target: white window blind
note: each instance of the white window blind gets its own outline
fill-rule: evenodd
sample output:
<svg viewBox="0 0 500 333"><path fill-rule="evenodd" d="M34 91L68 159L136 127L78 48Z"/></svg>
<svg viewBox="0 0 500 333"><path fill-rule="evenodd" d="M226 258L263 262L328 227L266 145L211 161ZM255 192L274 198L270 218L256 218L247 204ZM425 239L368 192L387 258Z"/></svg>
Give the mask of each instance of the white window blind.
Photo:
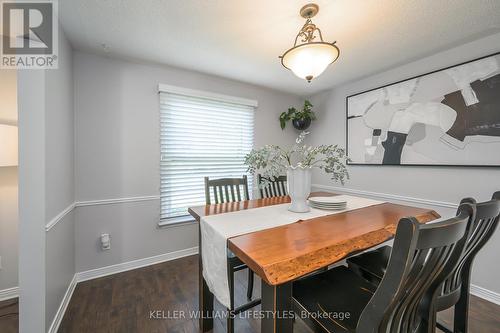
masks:
<svg viewBox="0 0 500 333"><path fill-rule="evenodd" d="M253 149L254 119L254 105L244 104L221 98L200 96L160 91L160 123L161 157L160 174L161 182L160 191L162 224L178 222L184 216L188 216L188 206L205 205L204 177L216 178L231 177L242 177L246 172L247 168L244 164L244 157Z"/></svg>

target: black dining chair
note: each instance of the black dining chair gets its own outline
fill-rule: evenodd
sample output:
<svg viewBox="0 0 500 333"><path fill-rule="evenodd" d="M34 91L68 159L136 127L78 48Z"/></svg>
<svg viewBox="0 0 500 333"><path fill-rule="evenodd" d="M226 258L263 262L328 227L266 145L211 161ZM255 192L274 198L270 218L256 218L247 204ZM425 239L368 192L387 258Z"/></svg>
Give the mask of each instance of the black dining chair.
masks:
<svg viewBox="0 0 500 333"><path fill-rule="evenodd" d="M297 315L303 319L307 325L316 332L403 333L430 333L435 325L435 314L434 305L438 289L442 283L458 264L465 244L465 234L468 222L475 215L475 207L469 204L465 204L460 207L458 216L430 224L421 224L414 218L404 218L399 221L395 237L393 250L386 273L378 286L373 285L344 266L339 267L293 282L292 305Z"/></svg>
<svg viewBox="0 0 500 333"><path fill-rule="evenodd" d="M267 198L281 196L285 196L288 194L287 189L287 176L280 176L272 178L273 177L264 177L258 174L258 182L259 186L265 181L268 184L264 187L259 187L260 194L262 198Z"/></svg>
<svg viewBox="0 0 500 333"><path fill-rule="evenodd" d="M230 297L230 307L228 311L230 314L227 319L227 332L234 332L234 315L240 313L260 304L261 300L259 299L252 300L254 281L254 273L233 253L228 250L227 266ZM206 205L212 204L213 197L215 204L234 202L238 202L244 200L249 200L248 182L246 174L241 178L235 178L209 179L209 177L205 177L205 187ZM236 272L248 268L247 299L249 302L237 308L234 305L234 275Z"/></svg>
<svg viewBox="0 0 500 333"><path fill-rule="evenodd" d="M439 312L455 306L454 311L454 327L453 331L446 327L441 323L437 323L437 327L441 330L448 333L455 332L466 333L468 330L468 310L470 290L470 277L474 258L492 236L498 224L500 211L500 191L494 194L491 201L480 203L476 205L476 216L474 220L470 221L470 227L471 231L466 241L465 250L460 260L460 264L446 280L443 285L437 300L436 309ZM391 254L392 250L390 246L385 246L380 248L348 259L347 263L350 269L371 282L376 285L381 281L385 273ZM475 203L475 199L468 198L461 200L461 203Z"/></svg>

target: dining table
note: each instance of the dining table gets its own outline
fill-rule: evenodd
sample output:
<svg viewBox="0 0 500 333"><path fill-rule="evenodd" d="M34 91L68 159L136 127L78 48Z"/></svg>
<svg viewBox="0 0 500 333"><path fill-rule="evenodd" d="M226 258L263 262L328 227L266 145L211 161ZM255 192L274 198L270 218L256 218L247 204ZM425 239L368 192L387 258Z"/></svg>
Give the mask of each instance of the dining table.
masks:
<svg viewBox="0 0 500 333"><path fill-rule="evenodd" d="M421 223L427 223L441 216L431 209L386 202L380 202L379 204L308 219L301 219L301 214L297 212L297 222L232 237L227 240L227 247L261 279L261 323L261 333L293 333L293 316L288 315L292 310L292 285L293 281L334 264L354 254L362 252L394 238L399 220L404 217L413 216ZM203 217L290 203L290 196L275 197L192 207L188 211L199 224ZM207 332L213 329L214 297L203 276L202 239L200 231L199 244L199 307L200 315L199 326L200 332ZM338 195L330 192L312 192L311 197Z"/></svg>

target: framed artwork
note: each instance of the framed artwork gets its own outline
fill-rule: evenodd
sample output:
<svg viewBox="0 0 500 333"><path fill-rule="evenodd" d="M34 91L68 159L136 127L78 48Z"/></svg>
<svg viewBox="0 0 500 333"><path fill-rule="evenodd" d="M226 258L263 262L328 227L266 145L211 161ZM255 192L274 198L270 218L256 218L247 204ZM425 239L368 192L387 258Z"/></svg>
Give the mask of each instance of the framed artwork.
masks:
<svg viewBox="0 0 500 333"><path fill-rule="evenodd" d="M488 56L374 89L346 97L346 141L347 152L351 160L350 165L392 165L437 166L500 166L500 53Z"/></svg>

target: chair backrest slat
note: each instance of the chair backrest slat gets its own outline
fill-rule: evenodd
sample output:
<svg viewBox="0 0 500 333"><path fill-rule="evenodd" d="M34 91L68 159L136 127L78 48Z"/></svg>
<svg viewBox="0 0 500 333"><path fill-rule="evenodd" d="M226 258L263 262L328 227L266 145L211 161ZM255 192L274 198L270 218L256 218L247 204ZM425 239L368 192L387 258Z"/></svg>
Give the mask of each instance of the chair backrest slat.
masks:
<svg viewBox="0 0 500 333"><path fill-rule="evenodd" d="M218 188L219 196L219 203L223 203L227 201L226 200L224 196L223 187L224 186L218 186L220 187L216 187Z"/></svg>
<svg viewBox="0 0 500 333"><path fill-rule="evenodd" d="M212 179L212 180L205 176L205 192L206 204L211 204L212 198L212 194L215 204L240 201L245 200L249 200L248 184L248 180L246 174L241 178L230 178ZM241 188L243 188L243 196L242 192Z"/></svg>
<svg viewBox="0 0 500 333"><path fill-rule="evenodd" d="M270 187L271 192L273 196L278 196L277 190L276 186L277 182L271 182Z"/></svg>
<svg viewBox="0 0 500 333"><path fill-rule="evenodd" d="M261 198L267 198L279 196L283 196L287 195L286 184L287 180L287 176L282 176L271 178L264 177L259 174L257 178L258 180L259 187ZM267 186L263 187L260 186L266 181Z"/></svg>
<svg viewBox="0 0 500 333"><path fill-rule="evenodd" d="M237 201L236 198L234 188L234 186L230 186L231 195L232 201L233 202Z"/></svg>
<svg viewBox="0 0 500 333"><path fill-rule="evenodd" d="M214 195L215 203L218 204L219 202L219 194L217 190L217 187L213 186L212 187Z"/></svg>
<svg viewBox="0 0 500 333"><path fill-rule="evenodd" d="M240 187L238 186L236 187L237 193L237 201L241 201L241 196Z"/></svg>
<svg viewBox="0 0 500 333"><path fill-rule="evenodd" d="M368 304L362 312L356 331L361 332L383 332L414 333L419 326L418 332L431 332L430 327L434 327L433 303L436 298L438 289L458 264L464 249L468 224L475 215L475 207L470 204L462 204L459 209L459 214L455 217L438 222L424 225L419 223L415 218L403 218L399 222L389 263L385 274L378 288Z"/></svg>
<svg viewBox="0 0 500 333"><path fill-rule="evenodd" d="M281 188L281 196L285 196L287 194L287 190L286 186L287 188L286 180L282 180L281 182L280 180Z"/></svg>

